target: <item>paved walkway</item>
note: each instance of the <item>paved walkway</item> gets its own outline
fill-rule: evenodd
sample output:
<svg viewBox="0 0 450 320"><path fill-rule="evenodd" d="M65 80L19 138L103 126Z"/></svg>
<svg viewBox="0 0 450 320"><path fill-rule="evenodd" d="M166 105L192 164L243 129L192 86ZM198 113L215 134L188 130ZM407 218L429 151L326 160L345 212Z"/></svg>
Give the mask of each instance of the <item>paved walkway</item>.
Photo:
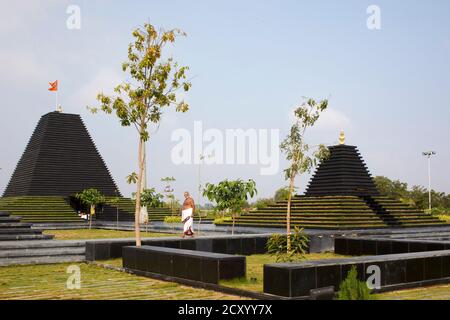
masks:
<svg viewBox="0 0 450 320"><path fill-rule="evenodd" d="M29 266L0 267L0 300L59 300L63 299L110 300L179 300L183 299L194 300L212 300L229 299L233 300L242 298L207 290L193 288L169 282L165 282L137 276L82 263L72 265L80 266L81 275L81 289L69 290L66 285L69 275L67 271L68 264Z"/></svg>
<svg viewBox="0 0 450 320"><path fill-rule="evenodd" d="M450 226L444 226L442 227L403 228L393 229L385 229L341 230L309 229L305 229L305 233L312 235L324 235L328 234L341 235L349 235L353 234L366 235L384 235L419 234L424 234L436 232L450 232ZM211 223L203 224L194 223L194 230L205 235L230 234L232 233L232 228L229 226L217 226ZM147 226L141 226L142 231L148 230L150 232L158 232L181 233L184 227L180 224L173 224L169 225L162 222L156 221ZM286 230L282 228L270 228L248 227L236 226L234 229L234 234L265 234L282 233ZM96 222L96 227L112 229L117 227L116 223L112 222ZM134 224L129 222L119 222L119 230L134 230Z"/></svg>

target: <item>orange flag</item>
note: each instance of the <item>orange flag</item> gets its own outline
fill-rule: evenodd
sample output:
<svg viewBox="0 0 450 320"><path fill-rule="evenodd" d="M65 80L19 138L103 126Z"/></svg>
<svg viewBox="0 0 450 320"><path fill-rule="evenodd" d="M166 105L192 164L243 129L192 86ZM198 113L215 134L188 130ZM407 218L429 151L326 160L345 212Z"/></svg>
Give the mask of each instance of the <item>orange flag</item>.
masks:
<svg viewBox="0 0 450 320"><path fill-rule="evenodd" d="M57 91L58 89L58 80L57 80L53 82L51 82L49 83L50 87L48 90L51 91Z"/></svg>

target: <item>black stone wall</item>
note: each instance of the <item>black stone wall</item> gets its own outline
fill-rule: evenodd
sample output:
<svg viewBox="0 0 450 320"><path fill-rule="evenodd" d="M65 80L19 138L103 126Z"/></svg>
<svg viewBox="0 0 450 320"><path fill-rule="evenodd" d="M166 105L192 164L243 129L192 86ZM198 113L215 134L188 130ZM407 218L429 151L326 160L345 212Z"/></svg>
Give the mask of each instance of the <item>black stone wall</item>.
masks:
<svg viewBox="0 0 450 320"><path fill-rule="evenodd" d="M124 268L134 271L146 272L173 277L181 279L186 279L206 283L218 284L220 280L232 279L236 278L245 277L246 271L246 258L243 256L231 255L171 248L150 246L134 247L123 247L123 264Z"/></svg>
<svg viewBox="0 0 450 320"><path fill-rule="evenodd" d="M450 250L443 251L421 252L375 256L368 256L345 259L310 261L303 263L285 263L264 265L264 293L291 298L309 296L311 290L333 286L336 292L341 283L346 277L352 266L356 266L360 280L365 281L373 274L367 273L369 266L379 266L380 272L381 290L389 290L441 283L447 283L450 279Z"/></svg>
<svg viewBox="0 0 450 320"><path fill-rule="evenodd" d="M335 238L335 253L337 254L357 256L368 255L384 255L433 251L450 250L450 242L424 240L402 239L380 239L343 237L343 238Z"/></svg>
<svg viewBox="0 0 450 320"><path fill-rule="evenodd" d="M158 247L163 247L215 253L229 254L233 255L237 254L242 255L263 254L267 252L266 245L269 236L261 235L255 235L251 236L210 237L204 237L196 239L185 239L177 238L160 240L156 238L152 239L146 239L142 240L142 245ZM86 242L86 260L91 261L104 260L122 257L122 249L127 246L133 246L135 243L134 238L129 240L99 240Z"/></svg>
<svg viewBox="0 0 450 320"><path fill-rule="evenodd" d="M267 253L266 245L269 235L242 235L240 236L228 236L216 237L212 236L193 239L187 239L175 238L162 240L157 238L142 240L142 244L150 246L174 248L215 253L247 255L262 254ZM122 248L126 246L132 246L136 243L133 238L128 240L95 240L86 242L86 260L91 261L114 259L122 257ZM312 253L327 252L332 252L334 247L334 237L328 236L310 236L308 252Z"/></svg>

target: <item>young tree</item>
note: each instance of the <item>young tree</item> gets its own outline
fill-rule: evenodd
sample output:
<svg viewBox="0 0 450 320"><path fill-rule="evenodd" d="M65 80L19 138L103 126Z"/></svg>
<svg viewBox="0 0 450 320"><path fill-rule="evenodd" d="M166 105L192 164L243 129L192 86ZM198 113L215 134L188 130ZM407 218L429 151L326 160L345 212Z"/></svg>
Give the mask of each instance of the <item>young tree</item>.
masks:
<svg viewBox="0 0 450 320"><path fill-rule="evenodd" d="M174 43L178 36L186 36L183 32L178 29L168 30L157 30L148 22L142 27L138 28L131 33L135 41L130 43L128 49L128 60L122 64L123 71L128 73L132 80L118 85L114 90L116 96L108 96L102 93L98 94L97 99L102 105L97 108L90 108L93 114L100 110L108 114L115 113L122 126L135 126L139 136L138 151L138 169L136 186L135 226L136 246L141 246L140 227L141 189L143 180L144 164L144 143L150 138L149 125L160 123L164 109L173 105L177 112L187 112L189 108L188 104L178 99L176 95L176 90L181 89L187 92L192 84L186 80L186 72L189 67L181 66L171 58L163 59L163 51L168 43Z"/></svg>
<svg viewBox="0 0 450 320"><path fill-rule="evenodd" d="M115 197L109 198L107 201L108 204L116 208L116 230L119 230L119 213L120 201L120 197L116 196Z"/></svg>
<svg viewBox="0 0 450 320"><path fill-rule="evenodd" d="M246 182L240 179L233 181L225 180L216 185L207 183L203 192L203 196L207 197L208 200L216 203L216 210L223 212L230 212L233 220L232 229L232 234L234 234L235 218L242 213L244 207L247 203L248 197L252 198L257 194L256 183L251 179Z"/></svg>
<svg viewBox="0 0 450 320"><path fill-rule="evenodd" d="M90 188L92 189L86 189L81 192L76 194L75 198L79 200L81 203L90 207L89 224L89 229L91 229L92 223L92 216L95 215L95 210L96 206L105 202L105 197L103 196L99 190Z"/></svg>
<svg viewBox="0 0 450 320"><path fill-rule="evenodd" d="M166 197L166 202L167 206L171 209L172 215L176 212L174 206L176 201L174 193L174 189L172 185L176 180L174 177L164 177L166 178L161 178L161 182L163 182L167 185L164 188L164 193Z"/></svg>
<svg viewBox="0 0 450 320"><path fill-rule="evenodd" d="M391 197L398 199L399 198L404 198L408 196L408 187L407 183L404 183L398 180L390 180L389 178L381 176L377 176L373 178L375 184L378 190L383 195Z"/></svg>
<svg viewBox="0 0 450 320"><path fill-rule="evenodd" d="M285 139L280 146L281 151L285 154L286 158L291 165L285 170L285 179L289 181L289 187L287 213L286 221L287 225L286 231L287 235L287 251L290 252L291 248L291 241L290 237L291 231L291 208L292 196L295 186L295 179L298 174L302 174L306 172L310 172L312 168L316 166L318 162L329 156L329 150L323 145L319 145L317 149L313 153L311 147L305 141L305 134L307 129L315 124L319 118L321 113L328 107L328 100L316 101L312 99L308 100L295 109L295 121L291 129L289 134Z"/></svg>
<svg viewBox="0 0 450 320"><path fill-rule="evenodd" d="M153 208L158 208L163 206L164 204L163 200L164 196L161 194L156 192L155 188L150 188L152 189L144 189L141 195L141 206L143 206Z"/></svg>
<svg viewBox="0 0 450 320"><path fill-rule="evenodd" d="M287 201L289 196L289 186L280 188L275 192L274 199L275 202L283 201Z"/></svg>
<svg viewBox="0 0 450 320"><path fill-rule="evenodd" d="M134 172L132 173L126 177L126 180L128 184L136 184L138 179L138 175Z"/></svg>

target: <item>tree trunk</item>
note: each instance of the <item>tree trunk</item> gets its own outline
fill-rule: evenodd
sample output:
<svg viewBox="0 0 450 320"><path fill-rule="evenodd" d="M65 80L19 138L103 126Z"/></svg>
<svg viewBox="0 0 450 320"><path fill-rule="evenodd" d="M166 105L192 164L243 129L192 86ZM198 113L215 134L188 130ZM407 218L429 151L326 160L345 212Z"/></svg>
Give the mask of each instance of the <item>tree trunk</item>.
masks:
<svg viewBox="0 0 450 320"><path fill-rule="evenodd" d="M135 230L136 246L141 247L140 222L141 200L141 189L143 178L144 163L143 154L143 146L144 142L142 138L143 137L140 137L138 151L138 159L139 167L137 185L136 199L135 214Z"/></svg>
<svg viewBox="0 0 450 320"><path fill-rule="evenodd" d="M200 210L199 211L199 220L197 233L199 237L200 236L201 228L202 216Z"/></svg>
<svg viewBox="0 0 450 320"><path fill-rule="evenodd" d="M89 222L89 228L91 231L92 223L92 218L95 213L95 205L91 205L90 207Z"/></svg>
<svg viewBox="0 0 450 320"><path fill-rule="evenodd" d="M289 195L288 197L287 214L286 220L287 224L286 232L287 240L287 253L289 254L291 250L291 237L290 239L291 231L291 208L292 194L294 189L295 175L294 175L290 178Z"/></svg>
<svg viewBox="0 0 450 320"><path fill-rule="evenodd" d="M232 218L232 235L234 235L235 221L235 216L233 213Z"/></svg>

